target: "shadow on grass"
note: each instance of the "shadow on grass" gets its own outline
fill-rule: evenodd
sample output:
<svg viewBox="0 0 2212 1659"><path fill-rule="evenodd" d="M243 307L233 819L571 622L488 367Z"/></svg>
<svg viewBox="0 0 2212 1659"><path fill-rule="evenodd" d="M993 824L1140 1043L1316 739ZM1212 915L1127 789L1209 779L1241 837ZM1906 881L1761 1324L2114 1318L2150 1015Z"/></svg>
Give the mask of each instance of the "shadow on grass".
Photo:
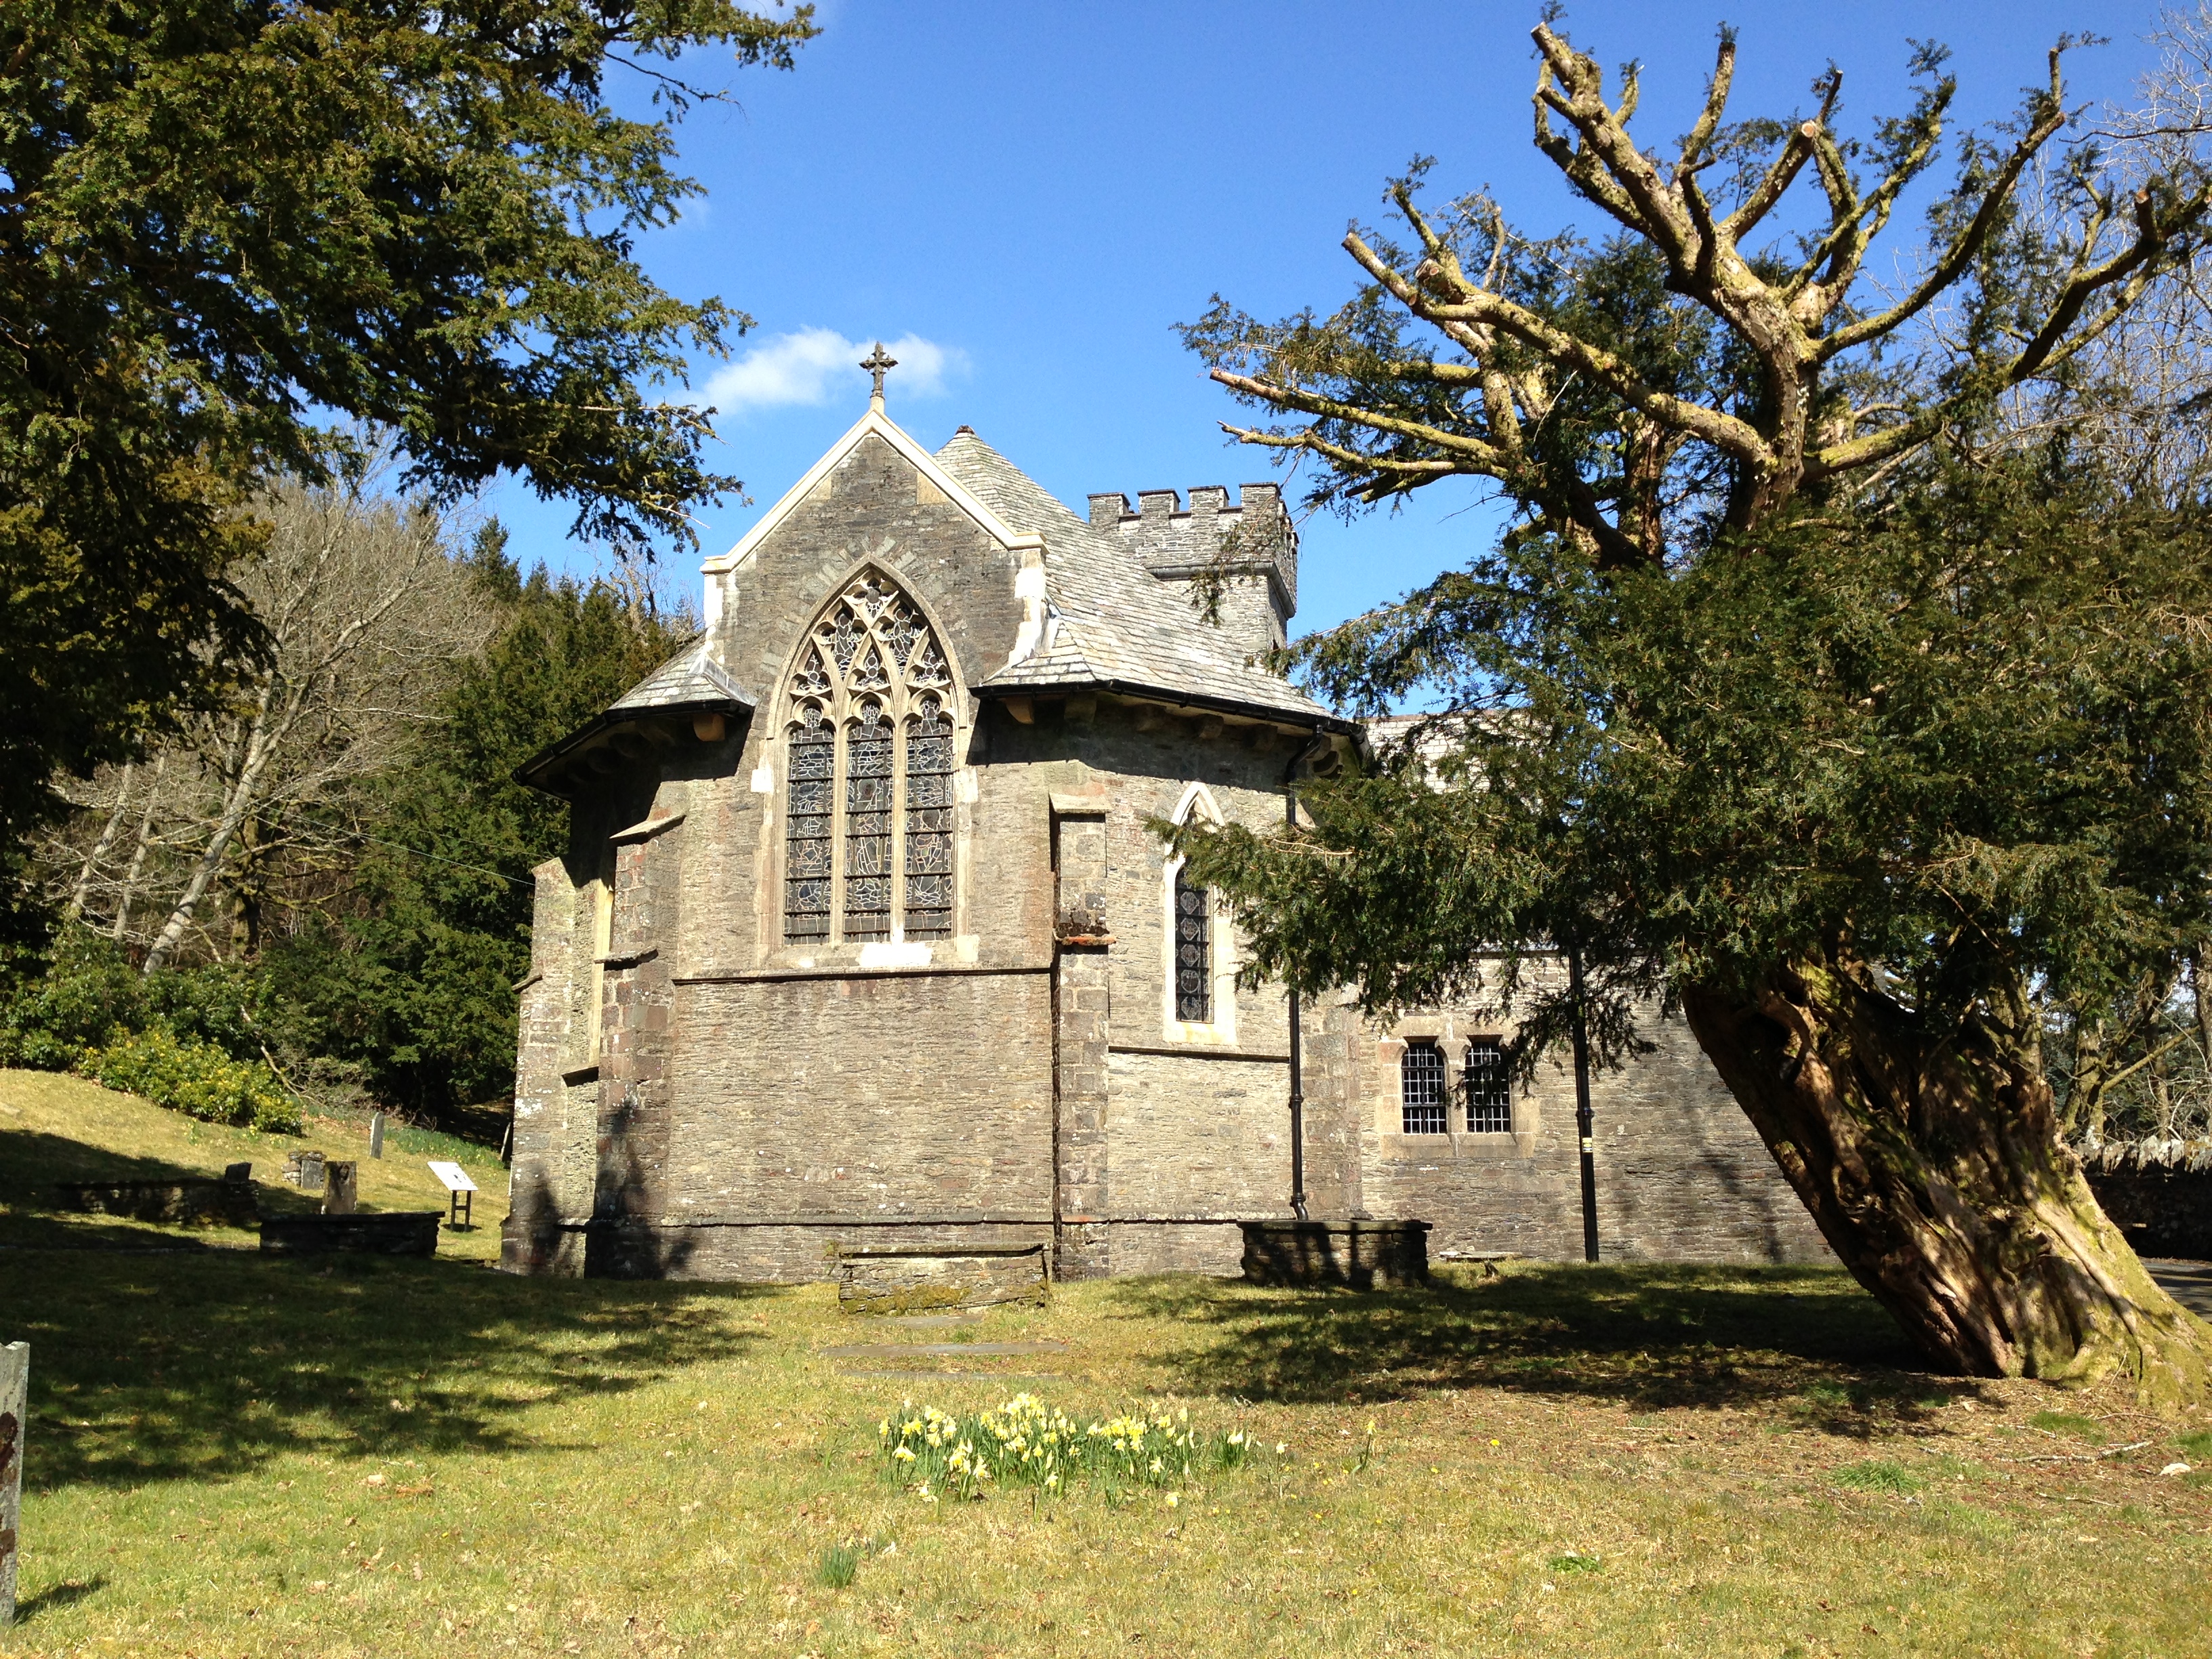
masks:
<svg viewBox="0 0 2212 1659"><path fill-rule="evenodd" d="M0 1128L0 1244L45 1248L192 1248L173 1231L106 1224L108 1218L65 1209L58 1186L64 1182L169 1182L210 1177L229 1161L218 1154L201 1166L113 1151L94 1143L44 1131ZM321 1209L321 1195L283 1184L278 1161L255 1163L252 1183L257 1206L264 1216L313 1213ZM370 1211L383 1207L371 1201L362 1207Z"/></svg>
<svg viewBox="0 0 2212 1659"><path fill-rule="evenodd" d="M70 1581L57 1584L18 1600L15 1614L15 1625L20 1627L44 1613L69 1607L97 1594L106 1587L107 1580L104 1576L97 1576L87 1581Z"/></svg>
<svg viewBox="0 0 2212 1659"><path fill-rule="evenodd" d="M1884 1310L1838 1268L1572 1266L1516 1267L1494 1279L1441 1275L1429 1289L1382 1292L1269 1290L1190 1277L1129 1280L1116 1288L1127 1315L1198 1328L1184 1352L1160 1356L1188 1391L1281 1401L1370 1402L1480 1385L1609 1401L1638 1408L1791 1402L1809 1424L1847 1431L1870 1412L1912 1411L1939 1386L1911 1371L1918 1357Z"/></svg>
<svg viewBox="0 0 2212 1659"><path fill-rule="evenodd" d="M41 1206L53 1199L52 1185L64 1182L173 1181L205 1176L209 1171L158 1158L118 1152L80 1140L39 1130L0 1128L0 1195L11 1202Z"/></svg>
<svg viewBox="0 0 2212 1659"><path fill-rule="evenodd" d="M764 1287L519 1279L454 1262L357 1256L276 1259L232 1249L164 1255L0 1251L0 1339L32 1344L32 1395L26 1476L40 1487L237 1476L279 1455L304 1452L340 1456L532 1449L549 1443L515 1420L527 1407L632 1390L693 1365L730 1359L763 1340L757 1331L734 1328L732 1304L775 1293Z"/></svg>

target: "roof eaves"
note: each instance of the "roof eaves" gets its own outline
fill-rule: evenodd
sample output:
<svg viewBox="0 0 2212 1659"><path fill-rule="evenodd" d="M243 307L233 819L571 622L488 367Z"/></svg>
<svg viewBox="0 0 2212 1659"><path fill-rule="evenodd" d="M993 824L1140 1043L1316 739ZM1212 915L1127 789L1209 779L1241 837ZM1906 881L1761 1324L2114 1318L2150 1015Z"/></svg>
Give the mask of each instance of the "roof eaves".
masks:
<svg viewBox="0 0 2212 1659"><path fill-rule="evenodd" d="M1142 702L1231 714L1347 736L1357 736L1361 729L1360 722L1333 715L1316 706L1301 707L1265 702L1149 684L1118 678L1092 678L1079 682L1042 679L1020 680L995 677L974 686L977 695L996 697L1060 695L1068 690L1072 684Z"/></svg>

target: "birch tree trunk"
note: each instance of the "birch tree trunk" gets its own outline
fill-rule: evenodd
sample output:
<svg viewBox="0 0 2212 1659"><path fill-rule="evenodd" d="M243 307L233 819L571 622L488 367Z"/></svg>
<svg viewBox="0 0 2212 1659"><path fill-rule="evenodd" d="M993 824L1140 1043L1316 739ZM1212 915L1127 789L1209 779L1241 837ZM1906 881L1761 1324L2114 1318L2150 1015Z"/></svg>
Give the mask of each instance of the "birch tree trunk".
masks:
<svg viewBox="0 0 2212 1659"><path fill-rule="evenodd" d="M2160 1289L2096 1202L2075 1158L2061 1142L2031 1016L1977 1015L1936 1031L1844 963L1804 960L1773 975L1750 995L1694 986L1683 992L1688 1023L1839 1258L1940 1369L1960 1374L2084 1382L2119 1370L2152 1404L2202 1398L2212 1375L2212 1331Z"/></svg>
<svg viewBox="0 0 2212 1659"><path fill-rule="evenodd" d="M131 787L134 780L136 763L128 763L125 767L118 783L116 800L94 844L85 857L64 914L72 921L82 915L99 866L113 847L127 810Z"/></svg>
<svg viewBox="0 0 2212 1659"><path fill-rule="evenodd" d="M116 901L114 916L108 933L111 939L119 943L126 938L131 908L143 873L151 843L154 818L161 796L162 778L167 765L167 754L158 757L137 826L131 860L125 873Z"/></svg>
<svg viewBox="0 0 2212 1659"><path fill-rule="evenodd" d="M198 907L220 870L240 827L255 805L262 773L289 721L282 722L272 733L269 713L276 686L266 682L243 734L240 763L226 792L223 811L194 866L188 883L144 960L142 971L149 975L156 971L179 945Z"/></svg>

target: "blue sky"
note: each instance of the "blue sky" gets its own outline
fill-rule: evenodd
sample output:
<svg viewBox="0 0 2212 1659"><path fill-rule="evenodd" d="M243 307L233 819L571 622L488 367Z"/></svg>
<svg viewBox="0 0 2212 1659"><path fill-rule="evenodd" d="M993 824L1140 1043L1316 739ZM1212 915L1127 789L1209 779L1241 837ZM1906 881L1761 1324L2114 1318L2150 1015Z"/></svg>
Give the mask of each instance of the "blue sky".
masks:
<svg viewBox="0 0 2212 1659"><path fill-rule="evenodd" d="M678 224L641 242L642 262L672 292L721 297L756 318L720 383L717 466L744 477L750 500L704 511L703 552L722 551L861 413L869 382L842 342L896 341L890 413L933 448L963 422L1079 511L1087 492L1238 483L1272 476L1261 453L1225 447L1217 422L1237 413L1171 332L1219 292L1258 314L1332 307L1349 292L1354 270L1337 245L1349 220L1378 216L1382 183L1416 153L1437 156L1436 184L1453 193L1488 185L1525 232L1600 227L1529 143L1533 3L994 3L831 0L794 73L732 72L702 54L688 72L729 87L739 106L702 106L678 131L684 167L707 187ZM1610 66L1636 58L1646 65L1639 131L1657 145L1692 120L1723 17L1741 37L1732 114L1787 113L1808 104L1807 84L1832 58L1845 71L1844 129L1908 106L1907 38L1933 36L1951 46L1960 87L1954 127L2008 114L2058 34L2096 29L2112 41L2069 58L2075 100L2124 99L2154 54L2144 40L2159 9L2141 0L1734 5L1575 3L1565 21L1572 40ZM1490 523L1468 490L1438 489L1396 514L1305 524L1298 632L1337 622L1468 556ZM598 556L567 541L569 511L509 483L490 495L523 559L588 573ZM669 560L672 588L696 593L696 556ZM1902 214L1904 252L1918 222Z"/></svg>

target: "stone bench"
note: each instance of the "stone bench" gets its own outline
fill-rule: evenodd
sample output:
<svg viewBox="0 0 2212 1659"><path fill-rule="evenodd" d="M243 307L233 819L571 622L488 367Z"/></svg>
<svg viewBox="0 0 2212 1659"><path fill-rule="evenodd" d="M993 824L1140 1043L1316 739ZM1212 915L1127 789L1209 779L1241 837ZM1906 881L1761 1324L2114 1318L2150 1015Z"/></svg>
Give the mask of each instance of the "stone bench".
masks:
<svg viewBox="0 0 2212 1659"><path fill-rule="evenodd" d="M859 1251L841 1251L836 1261L841 1310L855 1314L900 1314L1018 1302L1042 1302L1047 1293L1044 1246L1038 1244L1020 1247Z"/></svg>
<svg viewBox="0 0 2212 1659"><path fill-rule="evenodd" d="M261 1248L264 1252L300 1255L341 1251L430 1257L436 1249L443 1212L434 1210L272 1216L261 1223Z"/></svg>
<svg viewBox="0 0 2212 1659"><path fill-rule="evenodd" d="M1428 1282L1426 1237L1432 1224L1423 1221L1304 1221L1288 1218L1240 1222L1244 1241L1242 1276L1249 1283L1279 1286L1340 1285L1359 1290L1419 1285Z"/></svg>
<svg viewBox="0 0 2212 1659"><path fill-rule="evenodd" d="M260 1220L254 1189L249 1181L198 1177L57 1184L62 1204L70 1210L150 1222L186 1225L225 1225L251 1229Z"/></svg>

